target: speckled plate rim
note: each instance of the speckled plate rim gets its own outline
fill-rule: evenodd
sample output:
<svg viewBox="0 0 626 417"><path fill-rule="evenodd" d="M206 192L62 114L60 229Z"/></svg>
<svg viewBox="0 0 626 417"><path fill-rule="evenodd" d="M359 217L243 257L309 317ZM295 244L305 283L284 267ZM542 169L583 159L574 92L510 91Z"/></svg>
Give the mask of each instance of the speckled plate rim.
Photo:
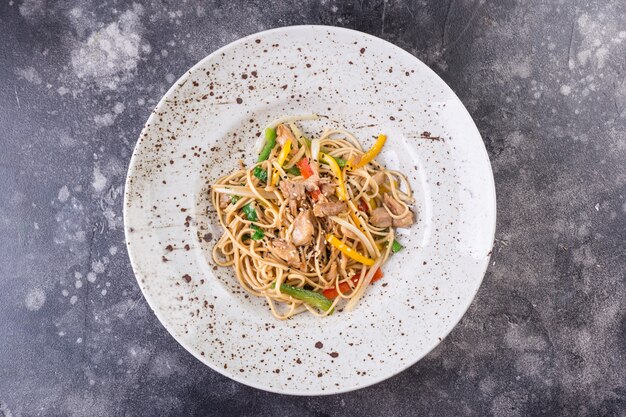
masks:
<svg viewBox="0 0 626 417"><path fill-rule="evenodd" d="M239 383L261 390L285 395L304 396L323 396L339 394L357 390L377 384L403 372L418 362L436 348L458 324L465 315L472 303L481 285L490 262L491 252L485 257L480 279L473 292L463 307L462 312L439 341L435 343L402 367L398 367L391 372L366 383L338 389L334 391L314 391L280 390L264 386L240 377L236 373L225 370L206 361L184 341L177 337L168 325L161 312L155 307L155 302L145 289L138 274L139 269L134 247L130 247L128 215L130 181L136 174L136 166L139 150L142 145L138 139L132 154L125 183L124 203L123 212L126 247L137 283L145 299L159 321L173 338L188 352L201 362L217 372ZM409 52L381 38L366 33L351 29L333 26L321 25L294 25L276 28L254 33L234 41L212 52L189 69L177 80L173 84L153 109L139 136L143 136L146 129L157 117L156 113L193 72L215 57L227 50L241 44L269 34L287 32L294 30L305 29L316 31L332 30L338 32L349 33L382 43L413 60L419 66L423 67L425 71L430 73L461 105L462 110L471 122L473 133L480 139L480 146L488 172L490 198L493 202L493 220L488 235L492 242L495 236L497 218L497 203L494 177L489 157L480 133L471 116L456 94L441 77L420 60Z"/></svg>

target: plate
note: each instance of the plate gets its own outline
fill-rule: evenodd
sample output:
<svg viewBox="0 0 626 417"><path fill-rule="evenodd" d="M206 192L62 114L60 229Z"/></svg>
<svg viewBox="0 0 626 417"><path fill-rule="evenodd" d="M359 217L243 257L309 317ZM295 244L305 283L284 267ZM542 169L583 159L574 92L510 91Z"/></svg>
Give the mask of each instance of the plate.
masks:
<svg viewBox="0 0 626 417"><path fill-rule="evenodd" d="M450 88L429 68L412 55L383 40L353 30L321 26L293 26L253 34L215 51L184 74L169 90L153 111L136 145L130 165L125 190L124 216L127 245L133 269L145 298L165 328L188 351L211 368L239 382L273 392L299 395L333 394L365 387L393 376L413 364L435 347L456 325L472 301L488 265L494 235L496 210L494 183L489 160L480 135L468 112ZM413 187L418 221L411 229L398 229L405 250L392 256L384 266L385 278L370 287L354 312L338 312L323 320L304 313L282 322L272 316L264 299L249 296L239 286L232 269L214 266L210 251L222 232L209 203L209 183L237 167L240 159L250 164L256 159L252 147L263 126L278 116L316 112L328 118L301 124L306 132L319 132L323 127L340 126L354 133L367 149L377 133L385 132L389 138L378 160L388 167L404 171Z"/></svg>

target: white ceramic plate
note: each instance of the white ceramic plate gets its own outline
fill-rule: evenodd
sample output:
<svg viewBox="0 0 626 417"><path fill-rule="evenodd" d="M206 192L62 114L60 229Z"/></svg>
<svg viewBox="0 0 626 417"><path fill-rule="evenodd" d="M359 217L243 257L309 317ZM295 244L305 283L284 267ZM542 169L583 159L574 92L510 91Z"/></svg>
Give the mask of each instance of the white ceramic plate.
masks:
<svg viewBox="0 0 626 417"><path fill-rule="evenodd" d="M436 346L452 329L470 305L488 265L494 234L496 213L494 184L490 164L481 137L466 109L446 84L417 58L384 40L351 30L320 26L296 26L267 31L243 38L209 55L180 78L161 100L147 122L134 151L127 179L124 210L127 244L133 268L146 299L164 326L190 353L215 370L239 382L273 392L301 395L331 394L361 388L383 380L411 366ZM400 229L400 241L407 247L384 264L385 279L371 286L355 311L337 313L323 320L304 313L284 322L275 320L263 299L248 296L239 286L231 269L214 267L210 252L221 232L209 202L207 184L237 167L237 160L255 161L252 145L263 126L277 116L315 112L329 116L330 120L303 123L304 130L313 134L328 125L341 126L356 134L368 148L374 135L383 131L389 138L379 161L408 175L415 192L418 221L411 229Z"/></svg>

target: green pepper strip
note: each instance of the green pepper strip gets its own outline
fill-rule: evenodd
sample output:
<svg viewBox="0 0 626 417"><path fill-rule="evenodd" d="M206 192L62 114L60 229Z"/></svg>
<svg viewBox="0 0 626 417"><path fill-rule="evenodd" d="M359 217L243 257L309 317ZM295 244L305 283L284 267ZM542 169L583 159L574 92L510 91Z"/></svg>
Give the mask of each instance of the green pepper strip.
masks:
<svg viewBox="0 0 626 417"><path fill-rule="evenodd" d="M253 175L263 182L267 182L267 171L261 167L259 166L257 166L253 171Z"/></svg>
<svg viewBox="0 0 626 417"><path fill-rule="evenodd" d="M392 244L391 251L394 253L396 253L400 251L404 248L398 241L394 240Z"/></svg>
<svg viewBox="0 0 626 417"><path fill-rule="evenodd" d="M328 311L332 306L333 302L319 293L301 288L296 287L285 284L281 284L280 289L281 292L306 303L323 311ZM272 284L272 289L275 289L275 284L276 283Z"/></svg>
<svg viewBox="0 0 626 417"><path fill-rule="evenodd" d="M246 216L248 220L252 221L256 221L259 219L255 210L250 204L247 204L242 207L242 210Z"/></svg>
<svg viewBox="0 0 626 417"><path fill-rule="evenodd" d="M268 159L276 143L276 130L268 127L265 131L265 143L259 155L257 162L262 162ZM263 181L267 183L267 171L258 165L253 171L253 175Z"/></svg>
<svg viewBox="0 0 626 417"><path fill-rule="evenodd" d="M295 166L292 167L286 170L287 173L295 176L299 176L301 175L301 171Z"/></svg>
<svg viewBox="0 0 626 417"><path fill-rule="evenodd" d="M251 227L255 232L252 234L251 239L256 240L261 240L265 235L263 229L253 224L252 223Z"/></svg>
<svg viewBox="0 0 626 417"><path fill-rule="evenodd" d="M346 164L346 160L342 158L336 157L334 157L332 158L336 161L340 168L344 168Z"/></svg>

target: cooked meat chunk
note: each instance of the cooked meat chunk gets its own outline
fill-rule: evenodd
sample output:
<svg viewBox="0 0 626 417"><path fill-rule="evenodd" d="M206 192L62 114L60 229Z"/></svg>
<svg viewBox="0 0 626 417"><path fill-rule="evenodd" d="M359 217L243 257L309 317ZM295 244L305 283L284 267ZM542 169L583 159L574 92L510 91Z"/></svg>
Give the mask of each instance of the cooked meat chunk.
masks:
<svg viewBox="0 0 626 417"><path fill-rule="evenodd" d="M313 212L316 217L335 216L348 210L346 202L337 202L325 201L316 203L313 208Z"/></svg>
<svg viewBox="0 0 626 417"><path fill-rule="evenodd" d="M305 245L311 242L312 240L315 228L311 219L311 211L307 209L301 212L295 219L293 225L294 225L291 236L292 241L296 246L300 246Z"/></svg>
<svg viewBox="0 0 626 417"><path fill-rule="evenodd" d="M392 214L397 215L399 215L403 213L405 209L404 208L401 203L400 203L387 193L385 193L384 195L383 193L383 198L384 204L388 207Z"/></svg>
<svg viewBox="0 0 626 417"><path fill-rule="evenodd" d="M295 218L297 216L298 212L298 205L297 200L291 199L289 201L289 207L291 215Z"/></svg>
<svg viewBox="0 0 626 417"><path fill-rule="evenodd" d="M383 228L392 226L393 222L392 218L384 207L378 207L372 211L372 213L369 218L371 224L377 227Z"/></svg>
<svg viewBox="0 0 626 417"><path fill-rule="evenodd" d="M409 209L407 215L397 219L393 219L393 226L396 227L400 227L407 228L411 226L414 223L413 214Z"/></svg>
<svg viewBox="0 0 626 417"><path fill-rule="evenodd" d="M284 146L285 142L289 139L291 139L292 143L292 144L296 142L296 138L295 137L289 128L289 127L283 124L281 124L277 126L276 131L277 136L276 137L277 142L282 146Z"/></svg>
<svg viewBox="0 0 626 417"><path fill-rule="evenodd" d="M383 196L384 204L388 207L392 214L397 215L402 215L405 211L404 206L393 198L393 197L386 193ZM408 227L414 223L413 214L409 208L402 217L398 218L393 218L392 222L394 227Z"/></svg>
<svg viewBox="0 0 626 417"><path fill-rule="evenodd" d="M279 188L285 198L291 200L303 200L306 196L305 185L301 182L286 179L279 182Z"/></svg>
<svg viewBox="0 0 626 417"><path fill-rule="evenodd" d="M329 182L322 182L319 187L321 192L324 196L328 197L335 194L336 186L333 184Z"/></svg>
<svg viewBox="0 0 626 417"><path fill-rule="evenodd" d="M219 207L222 209L226 209L231 202L231 194L221 193L219 197Z"/></svg>
<svg viewBox="0 0 626 417"><path fill-rule="evenodd" d="M276 255L287 262L289 266L301 267L301 263L298 251L294 245L285 241L285 240L278 238L271 240L271 251Z"/></svg>
<svg viewBox="0 0 626 417"><path fill-rule="evenodd" d="M302 182L307 191L311 192L312 191L319 189L320 183L320 178L318 175L314 174L309 177L303 181Z"/></svg>

